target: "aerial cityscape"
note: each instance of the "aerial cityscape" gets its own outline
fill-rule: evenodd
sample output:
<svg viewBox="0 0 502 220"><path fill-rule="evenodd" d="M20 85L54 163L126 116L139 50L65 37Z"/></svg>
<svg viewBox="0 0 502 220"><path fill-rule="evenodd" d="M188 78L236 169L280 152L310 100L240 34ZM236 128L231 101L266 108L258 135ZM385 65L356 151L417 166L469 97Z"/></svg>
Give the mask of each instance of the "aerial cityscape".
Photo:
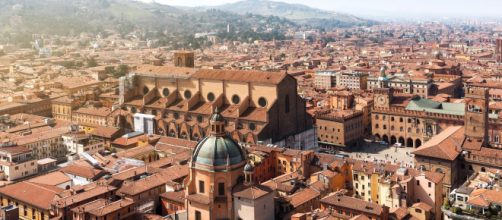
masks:
<svg viewBox="0 0 502 220"><path fill-rule="evenodd" d="M274 220L489 220L502 219L502 64L502 0L401 0L317 0L8 0L0 0L0 220Z"/></svg>

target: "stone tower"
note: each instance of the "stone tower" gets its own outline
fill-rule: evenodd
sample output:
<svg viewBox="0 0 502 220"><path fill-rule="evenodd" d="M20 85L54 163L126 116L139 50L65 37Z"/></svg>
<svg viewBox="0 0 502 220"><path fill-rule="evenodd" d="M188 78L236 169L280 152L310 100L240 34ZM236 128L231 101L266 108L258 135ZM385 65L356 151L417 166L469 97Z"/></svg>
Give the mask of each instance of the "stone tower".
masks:
<svg viewBox="0 0 502 220"><path fill-rule="evenodd" d="M489 90L486 88L467 88L466 92L465 101L465 111L464 124L465 134L466 138L469 138L483 141L483 144L488 144L488 123L489 101Z"/></svg>
<svg viewBox="0 0 502 220"><path fill-rule="evenodd" d="M187 51L181 50L183 51L175 51L174 54L173 58L174 64L177 67L186 67L193 68L195 67L194 62L195 57L194 56L194 52L192 51Z"/></svg>

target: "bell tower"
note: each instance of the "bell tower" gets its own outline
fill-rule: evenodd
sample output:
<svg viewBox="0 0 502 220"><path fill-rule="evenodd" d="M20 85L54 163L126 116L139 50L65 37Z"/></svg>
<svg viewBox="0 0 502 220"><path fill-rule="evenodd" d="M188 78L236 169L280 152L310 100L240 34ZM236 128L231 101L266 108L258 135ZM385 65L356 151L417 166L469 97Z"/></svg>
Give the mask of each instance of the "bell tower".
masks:
<svg viewBox="0 0 502 220"><path fill-rule="evenodd" d="M192 68L195 66L194 63L194 52L190 51L186 51L182 50L183 51L175 51L174 54L173 58L174 64L177 67L187 67Z"/></svg>
<svg viewBox="0 0 502 220"><path fill-rule="evenodd" d="M484 145L488 144L488 122L489 100L489 90L486 88L467 88L466 92L465 101L465 113L464 122L465 136L469 138L483 141Z"/></svg>

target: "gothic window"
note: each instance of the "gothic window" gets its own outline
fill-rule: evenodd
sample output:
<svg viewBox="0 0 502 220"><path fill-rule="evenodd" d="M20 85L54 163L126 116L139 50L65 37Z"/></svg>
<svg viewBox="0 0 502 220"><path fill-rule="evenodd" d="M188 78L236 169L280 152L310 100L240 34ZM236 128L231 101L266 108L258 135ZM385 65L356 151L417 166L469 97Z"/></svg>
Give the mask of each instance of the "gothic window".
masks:
<svg viewBox="0 0 502 220"><path fill-rule="evenodd" d="M182 59L181 57L178 57L177 65L179 66L183 66L182 62L183 64Z"/></svg>
<svg viewBox="0 0 502 220"><path fill-rule="evenodd" d="M286 95L285 98L285 112L288 113L289 113L290 109L290 104L289 95Z"/></svg>

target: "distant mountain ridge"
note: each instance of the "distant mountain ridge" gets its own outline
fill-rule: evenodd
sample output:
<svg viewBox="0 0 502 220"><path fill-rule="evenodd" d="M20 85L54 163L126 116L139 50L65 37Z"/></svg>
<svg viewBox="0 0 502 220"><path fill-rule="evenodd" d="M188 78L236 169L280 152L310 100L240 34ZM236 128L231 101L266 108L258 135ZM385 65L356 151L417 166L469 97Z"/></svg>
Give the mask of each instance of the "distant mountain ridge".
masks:
<svg viewBox="0 0 502 220"><path fill-rule="evenodd" d="M260 0L245 0L237 2L213 7L214 8L239 14L251 13L266 16L276 16L288 19L302 24L313 23L313 25L318 25L329 22L334 24L338 24L341 26L347 26L371 24L376 23L376 22L364 19L351 15L318 9L299 4L292 4L278 1Z"/></svg>
<svg viewBox="0 0 502 220"><path fill-rule="evenodd" d="M262 0L249 0L213 7L177 7L155 3L147 3L135 0L0 0L0 42L23 41L27 47L33 33L64 35L71 33L76 34L84 32L101 33L107 29L116 29L122 36L137 29L144 33L153 33L155 36L143 36L144 39L149 37L158 38L160 34L168 42L173 42L173 39L166 39L171 36L192 36L199 32L213 32L221 34L224 39L240 40L277 38L291 28L296 28L303 26L329 28L373 24L370 21L349 15L321 10L302 5ZM231 24L232 33L226 34L227 24Z"/></svg>

